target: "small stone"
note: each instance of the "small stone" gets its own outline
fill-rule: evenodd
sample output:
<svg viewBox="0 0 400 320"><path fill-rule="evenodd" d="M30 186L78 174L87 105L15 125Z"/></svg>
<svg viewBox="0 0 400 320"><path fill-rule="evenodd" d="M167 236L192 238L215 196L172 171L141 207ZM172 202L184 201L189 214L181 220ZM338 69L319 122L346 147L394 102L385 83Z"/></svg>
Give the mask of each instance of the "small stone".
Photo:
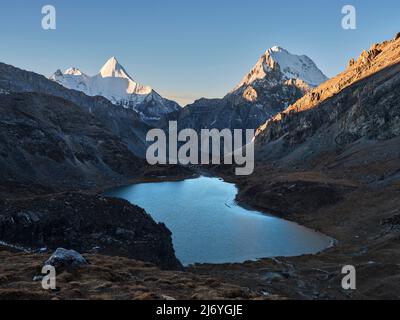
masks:
<svg viewBox="0 0 400 320"><path fill-rule="evenodd" d="M38 282L43 280L43 276L34 276L33 279L34 282Z"/></svg>
<svg viewBox="0 0 400 320"><path fill-rule="evenodd" d="M281 274L277 272L267 272L263 277L263 279L269 282L278 281L280 281L284 279L284 276Z"/></svg>

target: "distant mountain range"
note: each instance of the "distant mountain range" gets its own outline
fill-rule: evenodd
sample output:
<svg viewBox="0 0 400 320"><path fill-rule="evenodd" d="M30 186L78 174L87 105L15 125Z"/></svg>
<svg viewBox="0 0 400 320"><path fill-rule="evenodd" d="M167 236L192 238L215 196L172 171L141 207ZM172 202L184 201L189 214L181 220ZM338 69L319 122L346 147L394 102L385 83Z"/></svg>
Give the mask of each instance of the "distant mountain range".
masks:
<svg viewBox="0 0 400 320"><path fill-rule="evenodd" d="M133 80L116 58L112 57L104 64L99 73L94 76L88 76L80 70L75 68L70 68L63 72L58 70L49 78L69 89L81 91L90 96L102 96L108 99L114 104L137 111L142 116L143 120L158 120L162 115L179 110L180 106L176 102L163 98L149 86L144 86Z"/></svg>
<svg viewBox="0 0 400 320"><path fill-rule="evenodd" d="M143 86L135 82L115 58L111 58L96 76L90 77L76 69L70 69L62 73L57 71L51 79L4 64L0 64L0 95L6 95L18 92L34 92L59 97L67 100L95 116L108 132L122 140L134 155L144 157L147 144L145 140L147 131L156 126L163 128L169 120L177 120L179 129L192 128L199 130L204 128L257 129L256 146L256 154L259 160L278 159L288 155L293 148L304 147L303 142L314 143L308 150L314 154L320 145L321 149L344 145L383 129L386 133L374 134L379 137L397 135L397 127L388 125L398 118L389 113L397 109L391 109L387 116L379 116L377 112L386 112L384 106L378 110L372 108L367 116L366 106L372 105L369 100L358 106L349 95L348 90L361 91L358 82L362 80L372 88L391 97L385 87L379 87L373 77L370 82L366 78L374 74L399 62L397 55L399 38L379 45L375 45L361 55L358 60L350 60L349 67L345 72L330 80L322 73L311 59L303 55L295 55L280 47L275 46L267 50L238 85L222 99L201 99L183 109L173 102L171 107L168 102L149 87ZM322 128L328 127L334 119L342 121L330 128L336 135L325 136L329 132ZM351 102L334 102L333 97L340 94ZM372 90L363 89L359 94L376 94ZM391 72L387 71L391 86L395 85ZM375 122L368 121L372 113L376 114ZM159 119L149 125L151 117ZM126 100L133 104L132 108L126 105ZM320 140L323 135L326 139L325 144ZM325 130L318 135L314 135L320 130ZM359 123L354 122L357 115ZM349 110L352 103L354 108Z"/></svg>
<svg viewBox="0 0 400 320"><path fill-rule="evenodd" d="M107 130L121 139L136 156L144 157L147 145L146 134L152 127L166 127L169 120L178 120L178 128L192 128L196 129L209 128L254 129L293 103L319 83L327 79L309 57L294 55L279 47L273 47L265 52L253 68L235 88L222 99L201 99L182 109L178 104L163 98L151 88L135 82L114 56L108 60L97 75L89 76L74 67L63 72L58 71L48 79L35 73L29 72L4 64L0 64L0 90L5 93L12 92L33 92L56 96L72 102L92 114L104 125Z"/></svg>

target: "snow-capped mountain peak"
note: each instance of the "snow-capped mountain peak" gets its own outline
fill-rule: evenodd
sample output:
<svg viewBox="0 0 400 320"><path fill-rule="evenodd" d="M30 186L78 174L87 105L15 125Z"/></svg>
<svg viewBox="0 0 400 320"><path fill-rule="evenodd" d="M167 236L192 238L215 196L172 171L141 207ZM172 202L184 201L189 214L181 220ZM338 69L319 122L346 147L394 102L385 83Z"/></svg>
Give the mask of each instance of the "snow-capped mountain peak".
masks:
<svg viewBox="0 0 400 320"><path fill-rule="evenodd" d="M276 45L267 50L268 51L272 52L287 51L279 46Z"/></svg>
<svg viewBox="0 0 400 320"><path fill-rule="evenodd" d="M132 80L132 79L125 70L115 57L111 57L104 65L101 69L100 71L100 75L104 78L111 77L123 78L127 79Z"/></svg>
<svg viewBox="0 0 400 320"><path fill-rule="evenodd" d="M63 74L66 75L73 75L78 76L82 75L82 73L79 69L75 68L70 68L66 70L65 70Z"/></svg>
<svg viewBox="0 0 400 320"><path fill-rule="evenodd" d="M102 95L108 98L113 102L116 101L116 102L126 100L132 100L138 102L142 99L135 97L126 97L126 95L139 95L143 98L153 92L152 88L148 86L144 86L137 82L130 76L122 65L118 61L115 57L111 57L102 67L98 75L94 77L94 83L101 88Z"/></svg>
<svg viewBox="0 0 400 320"><path fill-rule="evenodd" d="M267 50L265 54L267 58L269 58L273 61L279 65L281 71L287 80L292 79L296 79L301 80L312 86L317 86L328 79L316 65L308 56L304 55L298 55L292 54L286 50L278 46L274 46Z"/></svg>
<svg viewBox="0 0 400 320"><path fill-rule="evenodd" d="M244 86L252 85L256 81L265 79L271 72L279 70L280 77L281 82L293 79L296 80L300 80L312 87L315 87L328 79L310 58L304 55L296 55L279 46L273 46L265 52L265 54L261 56L257 63L249 73L248 73L234 90L234 91Z"/></svg>
<svg viewBox="0 0 400 320"><path fill-rule="evenodd" d="M118 61L115 57L111 57L103 66L97 75L91 76L87 75L76 68L70 68L63 72L58 70L49 78L69 89L81 91L90 96L102 96L110 100L113 104L120 105L126 108L131 108L137 111L146 118L156 118L164 114L179 110L179 105L172 101L163 98L149 86L145 86L133 80L125 69Z"/></svg>

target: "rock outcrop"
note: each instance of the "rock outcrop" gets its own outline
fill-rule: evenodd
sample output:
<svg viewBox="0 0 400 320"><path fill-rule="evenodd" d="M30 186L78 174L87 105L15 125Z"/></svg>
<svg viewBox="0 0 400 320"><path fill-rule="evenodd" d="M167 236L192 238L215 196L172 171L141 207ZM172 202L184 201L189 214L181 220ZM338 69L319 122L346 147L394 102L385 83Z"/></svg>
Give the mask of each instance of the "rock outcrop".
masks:
<svg viewBox="0 0 400 320"><path fill-rule="evenodd" d="M46 247L52 250L59 248L72 248L81 253L97 253L114 256L122 256L138 260L151 262L165 269L178 269L182 266L175 256L171 238L171 234L164 224L158 224L141 208L131 205L127 201L79 193L64 193L60 194L44 196L23 200L0 200L0 237L3 241L24 247L34 249Z"/></svg>

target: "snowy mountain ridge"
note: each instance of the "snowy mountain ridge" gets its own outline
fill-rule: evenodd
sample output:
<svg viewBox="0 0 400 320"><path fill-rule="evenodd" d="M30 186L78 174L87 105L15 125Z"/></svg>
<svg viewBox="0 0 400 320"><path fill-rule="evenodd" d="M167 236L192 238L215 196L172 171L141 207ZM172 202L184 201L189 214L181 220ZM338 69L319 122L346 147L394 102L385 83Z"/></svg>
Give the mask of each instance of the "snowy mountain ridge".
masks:
<svg viewBox="0 0 400 320"><path fill-rule="evenodd" d="M310 58L305 55L297 55L289 53L288 51L278 46L274 46L267 50L264 55L263 54L253 68L234 89L233 92L244 86L248 86L251 85L258 80L262 80L266 78L269 73L279 70L282 82L293 79L300 80L304 82L311 87L315 87L328 79Z"/></svg>
<svg viewBox="0 0 400 320"><path fill-rule="evenodd" d="M180 109L179 105L175 102L166 99L162 97L155 91L151 87L142 85L133 79L115 57L111 57L96 75L92 76L87 75L77 68L70 68L64 71L58 70L49 78L69 89L81 91L90 96L102 96L106 98L116 105L120 105L126 108L131 108L139 112L145 118L158 118L163 115Z"/></svg>

